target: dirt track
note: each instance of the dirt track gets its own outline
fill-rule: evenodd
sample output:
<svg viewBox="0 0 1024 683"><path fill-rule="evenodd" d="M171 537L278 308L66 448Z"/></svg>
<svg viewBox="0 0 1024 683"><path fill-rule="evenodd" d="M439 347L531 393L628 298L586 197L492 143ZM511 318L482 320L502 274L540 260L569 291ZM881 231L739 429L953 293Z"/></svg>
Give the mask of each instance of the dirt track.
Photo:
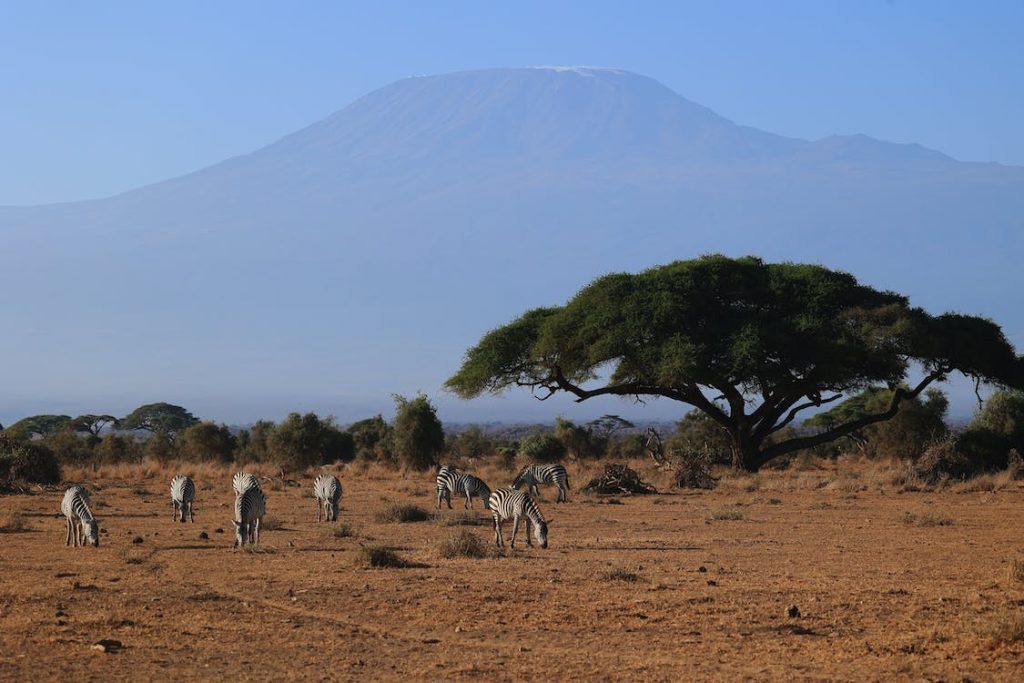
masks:
<svg viewBox="0 0 1024 683"><path fill-rule="evenodd" d="M26 530L0 535L0 679L148 679L237 677L240 667L256 679L385 679L410 678L722 680L749 679L802 680L1020 680L1024 673L1024 643L1002 644L984 635L987 628L1024 612L1024 583L1011 578L1010 563L1024 556L1024 489L1016 485L994 493L903 493L874 490L727 490L620 499L620 505L575 493L570 504L556 506L549 488L540 506L552 520L550 549L526 549L489 559L441 559L437 548L447 535L465 527L491 542L491 526L449 527L439 521L378 524L373 515L392 499L431 507L432 480L344 475L343 519L356 535L337 539L328 524L317 525L308 483L269 491L269 512L282 527L264 534L265 553L232 552L230 481L197 481L196 525L172 523L164 478L147 479L143 486L108 480L91 483L97 514L107 532L99 549L65 548L58 491L0 497L0 516L20 511ZM360 545L387 545L421 568L367 569L353 565ZM89 649L101 637L123 641L124 650L107 654ZM791 604L800 608L800 618L785 615Z"/></svg>

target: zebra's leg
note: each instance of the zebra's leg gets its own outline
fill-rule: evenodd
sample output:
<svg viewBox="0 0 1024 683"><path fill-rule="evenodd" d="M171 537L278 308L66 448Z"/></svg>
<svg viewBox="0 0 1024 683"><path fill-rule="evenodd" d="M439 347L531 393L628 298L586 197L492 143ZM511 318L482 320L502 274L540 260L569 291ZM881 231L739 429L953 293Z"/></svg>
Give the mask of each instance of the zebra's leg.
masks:
<svg viewBox="0 0 1024 683"><path fill-rule="evenodd" d="M66 526L67 530L66 537L66 546L70 546L72 538L72 521L70 517L66 517Z"/></svg>
<svg viewBox="0 0 1024 683"><path fill-rule="evenodd" d="M512 532L510 544L510 547L514 549L515 547L515 542L519 525L520 520L519 516L514 516L512 522Z"/></svg>
<svg viewBox="0 0 1024 683"><path fill-rule="evenodd" d="M445 492L445 498L447 506L447 507L450 511L452 509L451 500L451 490L446 489Z"/></svg>
<svg viewBox="0 0 1024 683"><path fill-rule="evenodd" d="M189 501L188 506L188 510L191 524L192 523L194 523L193 501Z"/></svg>
<svg viewBox="0 0 1024 683"><path fill-rule="evenodd" d="M472 507L471 497L472 495L468 488L465 491L466 503L465 501L464 509L471 509Z"/></svg>
<svg viewBox="0 0 1024 683"><path fill-rule="evenodd" d="M435 510L440 510L440 506L443 494L439 488L436 493Z"/></svg>
<svg viewBox="0 0 1024 683"><path fill-rule="evenodd" d="M262 518L257 517L254 523L254 529L255 545L259 546L261 520Z"/></svg>
<svg viewBox="0 0 1024 683"><path fill-rule="evenodd" d="M497 513L494 513L493 516L495 532L495 541L498 548L503 547L503 541L501 531L501 527L499 517Z"/></svg>
<svg viewBox="0 0 1024 683"><path fill-rule="evenodd" d="M323 505L321 500L317 498L317 523L320 523L321 521L323 509Z"/></svg>
<svg viewBox="0 0 1024 683"><path fill-rule="evenodd" d="M525 530L526 540L527 546L532 547L531 534L531 522L528 516L524 518L525 526Z"/></svg>

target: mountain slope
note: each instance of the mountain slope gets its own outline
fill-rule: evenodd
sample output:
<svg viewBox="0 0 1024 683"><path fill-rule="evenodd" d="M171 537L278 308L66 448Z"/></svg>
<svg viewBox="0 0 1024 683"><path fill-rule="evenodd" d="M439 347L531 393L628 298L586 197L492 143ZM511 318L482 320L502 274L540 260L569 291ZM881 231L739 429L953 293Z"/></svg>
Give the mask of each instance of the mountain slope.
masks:
<svg viewBox="0 0 1024 683"><path fill-rule="evenodd" d="M644 76L608 69L541 68L489 70L407 79L376 90L327 118L254 152L191 174L102 200L29 208L0 208L0 251L9 256L0 276L9 331L0 342L11 404L0 406L0 422L27 400L48 398L126 404L174 398L223 419L244 419L305 406L336 412L344 419L385 407L390 392L435 391L479 333L528 307L560 302L593 276L713 251L817 262L850 270L871 284L907 292L921 306L991 315L1024 342L1024 321L1014 262L1024 246L1024 168L958 162L938 152L856 136L837 136L810 143L737 125ZM509 399L496 416L518 417L573 408ZM451 417L473 417L476 406L460 405ZM615 403L592 410L624 411ZM648 409L671 415L668 405Z"/></svg>

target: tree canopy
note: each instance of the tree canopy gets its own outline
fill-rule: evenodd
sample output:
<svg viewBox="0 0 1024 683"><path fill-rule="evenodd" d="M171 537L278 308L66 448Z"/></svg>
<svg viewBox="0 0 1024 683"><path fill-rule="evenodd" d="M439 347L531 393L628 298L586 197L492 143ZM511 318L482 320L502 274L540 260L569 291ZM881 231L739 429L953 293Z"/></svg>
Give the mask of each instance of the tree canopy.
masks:
<svg viewBox="0 0 1024 683"><path fill-rule="evenodd" d="M176 434L182 430L199 422L199 420L183 407L162 402L140 406L120 421L119 428L130 431L139 430L165 434L170 436Z"/></svg>
<svg viewBox="0 0 1024 683"><path fill-rule="evenodd" d="M44 414L24 418L12 424L5 431L10 437L21 439L29 439L35 435L46 436L59 432L64 429L73 421L69 415L54 415Z"/></svg>
<svg viewBox="0 0 1024 683"><path fill-rule="evenodd" d="M532 309L508 324L491 331L466 353L461 368L445 385L464 399L517 386L530 388L542 401L562 391L582 401L605 394L636 399L667 398L694 406L719 423L733 440L736 466L753 471L779 455L825 443L895 415L901 403L955 372L995 385L1019 387L1024 379L1022 362L997 325L983 318L954 313L933 315L910 305L906 296L861 285L852 275L809 264L766 263L756 257L734 258L712 255L656 267L637 274L620 273L603 276L582 289L564 306ZM885 408L836 424L817 433L780 440L768 439L795 420L802 411L827 404L872 385L887 386L893 394ZM903 386L914 367L923 373L916 385Z"/></svg>

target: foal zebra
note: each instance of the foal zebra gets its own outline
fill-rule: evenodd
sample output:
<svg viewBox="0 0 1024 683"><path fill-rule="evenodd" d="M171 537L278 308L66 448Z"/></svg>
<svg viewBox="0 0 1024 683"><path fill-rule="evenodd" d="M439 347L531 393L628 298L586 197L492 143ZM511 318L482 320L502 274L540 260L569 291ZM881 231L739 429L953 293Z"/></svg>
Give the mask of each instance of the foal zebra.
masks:
<svg viewBox="0 0 1024 683"><path fill-rule="evenodd" d="M568 502L567 492L569 485L567 471L563 465L555 463L549 464L530 465L524 468L512 483L512 488L518 489L525 484L532 495L539 495L537 487L538 484L555 484L558 488L556 502Z"/></svg>
<svg viewBox="0 0 1024 683"><path fill-rule="evenodd" d="M321 474L315 480L313 486L314 496L317 500L318 517L316 521L320 522L323 515L328 522L337 521L342 491L341 483L336 476L328 474Z"/></svg>
<svg viewBox="0 0 1024 683"><path fill-rule="evenodd" d="M489 506L494 520L496 545L503 548L503 538L501 528L501 521L511 518L513 522L510 546L514 548L520 518L525 521L526 542L528 546L532 546L530 538L530 528L532 522L536 539L543 549L548 547L548 526L551 521L546 521L534 501L525 493L509 488L501 488L492 493L489 499Z"/></svg>
<svg viewBox="0 0 1024 683"><path fill-rule="evenodd" d="M249 488L256 487L258 490L260 487L258 479L250 473L243 471L238 471L233 477L233 488L236 494L239 495Z"/></svg>
<svg viewBox="0 0 1024 683"><path fill-rule="evenodd" d="M233 521L235 528L235 547L242 547L246 542L259 545L260 528L266 509L266 499L259 487L255 486L246 489L236 496Z"/></svg>
<svg viewBox="0 0 1024 683"><path fill-rule="evenodd" d="M66 545L71 545L73 537L75 548L80 545L85 546L87 542L95 547L99 546L99 523L93 516L87 503L90 497L89 493L83 486L73 485L67 489L61 504L61 512L65 515L67 528Z"/></svg>
<svg viewBox="0 0 1024 683"><path fill-rule="evenodd" d="M186 512L192 524L194 523L193 504L195 493L195 486L193 480L188 476L179 474L172 478L170 486L170 490L172 503L172 519L180 515L180 522L185 522L186 516Z"/></svg>
<svg viewBox="0 0 1024 683"><path fill-rule="evenodd" d="M484 481L472 475L460 473L453 467L445 466L439 472L436 479L437 491L436 509L440 509L440 503L443 498L446 502L449 510L451 507L451 493L462 493L466 499L464 507L471 510L473 497L480 497L485 510L488 508L488 500L491 494L490 489Z"/></svg>

